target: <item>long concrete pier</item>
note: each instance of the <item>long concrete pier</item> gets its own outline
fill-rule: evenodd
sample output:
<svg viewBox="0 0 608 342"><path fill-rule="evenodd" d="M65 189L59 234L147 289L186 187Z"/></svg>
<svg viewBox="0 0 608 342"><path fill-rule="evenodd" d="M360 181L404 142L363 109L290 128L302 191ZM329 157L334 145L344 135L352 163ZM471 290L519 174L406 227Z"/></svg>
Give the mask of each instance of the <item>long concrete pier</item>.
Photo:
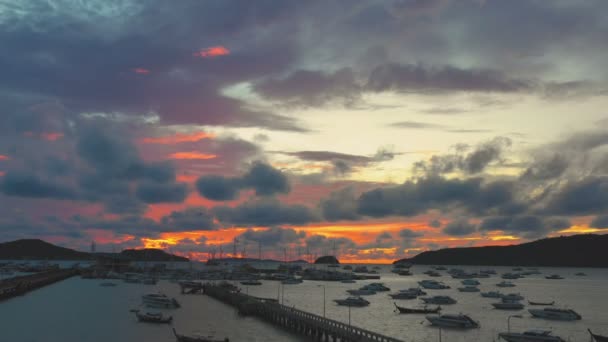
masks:
<svg viewBox="0 0 608 342"><path fill-rule="evenodd" d="M47 271L24 276L20 276L3 280L0 280L0 301L19 296L36 289L71 277L77 274L78 270L62 270L58 269L58 270Z"/></svg>
<svg viewBox="0 0 608 342"><path fill-rule="evenodd" d="M227 304L237 307L240 314L255 316L298 334L309 337L312 341L337 342L403 342L403 341L341 322L333 320L314 314L283 305L273 300L266 300L254 297L219 286L207 284L204 287L204 293Z"/></svg>

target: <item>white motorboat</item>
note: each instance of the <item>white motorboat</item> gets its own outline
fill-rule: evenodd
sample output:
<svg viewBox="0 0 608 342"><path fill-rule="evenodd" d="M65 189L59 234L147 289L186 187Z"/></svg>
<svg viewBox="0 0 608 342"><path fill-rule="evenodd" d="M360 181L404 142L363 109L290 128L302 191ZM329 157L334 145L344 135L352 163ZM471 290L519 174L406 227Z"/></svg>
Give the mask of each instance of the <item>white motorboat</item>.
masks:
<svg viewBox="0 0 608 342"><path fill-rule="evenodd" d="M419 298L427 304L435 304L440 305L453 304L457 303L457 301L451 297L447 296L435 296L431 297L420 297L422 298Z"/></svg>
<svg viewBox="0 0 608 342"><path fill-rule="evenodd" d="M349 297L345 299L337 299L333 301L339 305L345 306L360 307L367 306L371 303L370 302L360 297Z"/></svg>
<svg viewBox="0 0 608 342"><path fill-rule="evenodd" d="M462 284L466 286L473 286L480 285L480 282L478 280L472 279L465 279L461 281Z"/></svg>
<svg viewBox="0 0 608 342"><path fill-rule="evenodd" d="M578 320L582 319L581 315L573 310L569 309L546 308L542 309L529 309L528 311L535 317L553 320L560 320L569 321Z"/></svg>
<svg viewBox="0 0 608 342"><path fill-rule="evenodd" d="M495 285L498 287L515 287L516 285L511 282L505 281L503 281Z"/></svg>
<svg viewBox="0 0 608 342"><path fill-rule="evenodd" d="M142 296L142 302L146 305L151 307L166 308L179 308L180 306L176 299L168 297L164 294L159 293L155 294L147 294Z"/></svg>
<svg viewBox="0 0 608 342"><path fill-rule="evenodd" d="M426 289L448 289L451 287L443 283L435 280L423 280L418 282L418 284L422 287Z"/></svg>
<svg viewBox="0 0 608 342"><path fill-rule="evenodd" d="M482 292L481 295L482 297L489 298L502 298L503 294L501 292L497 291L490 291L488 292Z"/></svg>
<svg viewBox="0 0 608 342"><path fill-rule="evenodd" d="M565 342L565 340L560 337L552 335L551 331L543 330L529 330L522 333L517 333L507 332L499 333L499 338L504 340L508 342Z"/></svg>
<svg viewBox="0 0 608 342"><path fill-rule="evenodd" d="M478 328L480 324L467 315L461 314L443 314L445 315L433 316L426 316L427 320L433 325L444 327L455 328L460 328L465 329Z"/></svg>
<svg viewBox="0 0 608 342"><path fill-rule="evenodd" d="M492 306L497 309L504 310L521 310L525 307L524 306L521 302L517 301L508 301L510 300L504 301L497 303L492 303Z"/></svg>
<svg viewBox="0 0 608 342"><path fill-rule="evenodd" d="M478 292L481 290L475 286L466 286L457 289L461 292Z"/></svg>
<svg viewBox="0 0 608 342"><path fill-rule="evenodd" d="M361 296L372 295L376 294L376 292L372 290L366 289L360 288L362 289L351 289L347 290L348 293L354 296Z"/></svg>
<svg viewBox="0 0 608 342"><path fill-rule="evenodd" d="M524 298L521 294L517 293L509 293L511 294L506 294L501 297L503 301L517 301L524 300Z"/></svg>
<svg viewBox="0 0 608 342"><path fill-rule="evenodd" d="M385 284L379 283L371 283L367 285L366 285L361 288L361 290L370 290L376 292L390 291L390 288L389 288L383 285Z"/></svg>

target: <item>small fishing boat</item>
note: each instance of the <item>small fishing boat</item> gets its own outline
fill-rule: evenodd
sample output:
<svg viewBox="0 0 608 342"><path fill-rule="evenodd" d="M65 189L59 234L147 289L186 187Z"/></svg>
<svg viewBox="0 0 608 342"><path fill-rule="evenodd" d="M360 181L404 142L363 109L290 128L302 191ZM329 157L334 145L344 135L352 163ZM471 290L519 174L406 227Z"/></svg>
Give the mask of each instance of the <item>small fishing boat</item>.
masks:
<svg viewBox="0 0 608 342"><path fill-rule="evenodd" d="M356 283L356 280L352 279L345 279L340 281L342 283Z"/></svg>
<svg viewBox="0 0 608 342"><path fill-rule="evenodd" d="M181 335L176 332L175 328L172 328L174 334L176 338L177 342L229 342L229 338L221 339L216 339L212 336L202 337L204 336L191 336Z"/></svg>
<svg viewBox="0 0 608 342"><path fill-rule="evenodd" d="M149 313L151 312L144 313L140 313L140 310L133 310L138 320L138 321L142 322L160 324L168 324L172 322L172 316L165 316L161 313Z"/></svg>
<svg viewBox="0 0 608 342"><path fill-rule="evenodd" d="M426 305L422 308L408 308L397 306L395 302L394 304L399 313L404 314L429 314L438 313L441 311L441 307L439 306L432 308L428 308Z"/></svg>
<svg viewBox="0 0 608 342"><path fill-rule="evenodd" d="M349 297L346 299L337 299L333 301L339 305L343 306L360 307L367 306L371 303L370 302L360 297Z"/></svg>
<svg viewBox="0 0 608 342"><path fill-rule="evenodd" d="M555 302L554 301L548 302L540 302L528 301L529 306L530 305L543 306L550 306L554 305Z"/></svg>
<svg viewBox="0 0 608 342"><path fill-rule="evenodd" d="M551 334L551 331L543 330L529 330L522 333L517 333L507 332L499 333L499 338L504 340L508 342L566 342L561 337L555 336Z"/></svg>
<svg viewBox="0 0 608 342"><path fill-rule="evenodd" d="M457 328L465 329L478 328L480 324L467 315L461 314L444 314L446 315L432 316L426 316L427 320L433 325L442 327Z"/></svg>
<svg viewBox="0 0 608 342"><path fill-rule="evenodd" d="M608 342L608 336L604 336L595 334L589 329L588 330L589 332L594 341L599 342Z"/></svg>
<svg viewBox="0 0 608 342"><path fill-rule="evenodd" d="M529 309L528 311L535 317L547 319L552 320L558 320L569 321L578 320L582 319L582 316L573 310L569 309L545 308L543 309Z"/></svg>

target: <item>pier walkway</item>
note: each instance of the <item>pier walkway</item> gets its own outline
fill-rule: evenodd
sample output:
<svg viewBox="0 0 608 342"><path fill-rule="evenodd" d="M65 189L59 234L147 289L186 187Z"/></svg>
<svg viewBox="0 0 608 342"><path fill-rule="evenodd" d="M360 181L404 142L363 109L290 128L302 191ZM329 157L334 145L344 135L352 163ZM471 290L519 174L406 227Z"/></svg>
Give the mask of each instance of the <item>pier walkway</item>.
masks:
<svg viewBox="0 0 608 342"><path fill-rule="evenodd" d="M402 342L403 341L341 322L333 320L314 314L280 304L274 300L266 300L254 297L219 286L206 284L203 289L204 293L227 304L237 307L241 314L255 316L298 334L309 337L313 340L329 342Z"/></svg>
<svg viewBox="0 0 608 342"><path fill-rule="evenodd" d="M8 299L13 297L22 295L28 292L47 285L63 280L75 275L79 272L73 269L63 270L58 269L50 271L43 272L1 280L0 281L0 301Z"/></svg>

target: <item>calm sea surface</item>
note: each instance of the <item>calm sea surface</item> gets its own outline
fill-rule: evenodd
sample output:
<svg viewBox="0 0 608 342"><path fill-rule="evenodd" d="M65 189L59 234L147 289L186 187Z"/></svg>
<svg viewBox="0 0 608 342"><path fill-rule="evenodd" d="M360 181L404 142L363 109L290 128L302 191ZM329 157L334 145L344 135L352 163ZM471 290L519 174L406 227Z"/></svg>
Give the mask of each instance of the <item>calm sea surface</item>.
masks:
<svg viewBox="0 0 608 342"><path fill-rule="evenodd" d="M233 308L202 295L181 295L177 284L162 280L156 286L117 282L117 287L100 287L101 280L83 280L76 277L32 292L24 296L0 303L0 341L21 342L125 342L129 341L164 342L175 341L168 325L139 324L130 309L138 308L143 294L161 291L178 299L182 305L181 309L165 311L174 317L174 325L180 333L212 335L219 337L229 337L231 341L303 341L303 339L251 317L239 317ZM533 328L550 329L566 340L584 342L589 341L588 328L608 336L608 269L539 268L544 273L512 281L517 287L500 289L503 293L520 292L528 301L556 301L556 307L572 308L582 315L583 320L572 322L549 321L531 318L526 309L521 311L503 311L494 309L491 305L496 299L482 298L479 293L462 293L457 290L461 282L446 275L435 278L451 286L450 290L425 290L430 294L449 295L458 300L457 304L444 306L444 313L467 313L480 322L482 328L466 331L442 330L442 342L495 341L498 332L507 331L507 316L520 313L524 318L511 318L511 330L518 331ZM410 342L430 342L439 340L439 329L429 326L423 315L399 315L394 312L393 300L385 292L366 297L372 304L366 308L351 308L351 324ZM349 284L307 281L298 285L283 285L284 304L322 315L323 305L323 284L326 291L326 316L333 319L348 322L348 308L335 305L333 299L347 297L345 290L359 287L374 280ZM422 274L428 267L415 265L412 269L414 276L404 277L390 273L391 267L384 265L381 270L382 282L394 291L417 286L416 282L427 277ZM278 298L279 282L264 281L262 286L243 287L243 291L256 296ZM480 291L498 290L495 284L503 280L497 275L481 280ZM397 300L398 305L412 307L421 305L420 300ZM564 280L547 280L543 276L556 273L565 276ZM511 268L495 267L498 273L509 272ZM586 272L587 277L578 277L573 273ZM478 270L479 268L461 267L466 270Z"/></svg>

